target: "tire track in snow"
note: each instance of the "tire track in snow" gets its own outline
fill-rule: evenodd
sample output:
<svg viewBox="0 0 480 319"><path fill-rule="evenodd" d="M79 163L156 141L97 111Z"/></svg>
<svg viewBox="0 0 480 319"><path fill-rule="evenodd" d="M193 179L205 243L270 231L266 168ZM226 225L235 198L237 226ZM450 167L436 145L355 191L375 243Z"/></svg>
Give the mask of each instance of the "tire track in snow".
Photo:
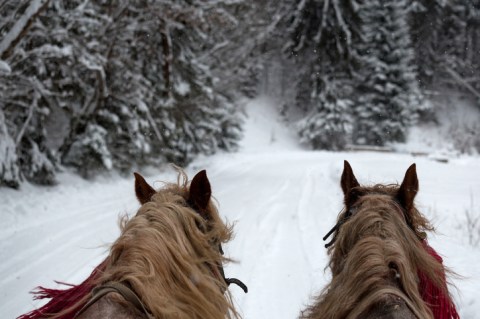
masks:
<svg viewBox="0 0 480 319"><path fill-rule="evenodd" d="M59 219L51 218L42 223L34 223L41 226L30 229L26 226L20 231L16 231L9 242L17 248L9 249L16 252L0 265L0 284L3 288L3 293L0 293L7 301L3 306L8 313L21 313L32 309L46 302L44 301L33 301L26 293L24 298L29 302L19 304L9 296L8 291L15 291L19 285L23 287L23 291L27 292L39 285L50 287L58 286L53 280L75 283L81 282L106 253L106 245L111 243L118 234L118 201L113 200L97 204L83 206L73 214Z"/></svg>
<svg viewBox="0 0 480 319"><path fill-rule="evenodd" d="M278 217L279 210L278 203L281 199L282 194L290 187L289 183L284 181L279 185L279 190L265 201L262 201L254 210L242 211L241 214L243 219L241 225L236 224L235 231L236 237L234 243L229 244L227 252L235 258L235 256L253 255L258 257L254 260L241 260L241 269L235 270L240 265L228 265L225 269L225 271L237 274L239 270L243 273L242 278L249 286L250 291L255 291L256 278L254 277L258 272L258 268L262 266L261 259L272 249L271 234L266 230L273 229L274 234L277 232L280 219ZM248 228L243 229L243 225L247 226Z"/></svg>
<svg viewBox="0 0 480 319"><path fill-rule="evenodd" d="M15 271L9 274L9 276L0 279L0 285L6 284L14 280L20 275L33 269L37 268L38 265L54 257L65 255L65 252L71 252L67 255L71 255L72 247L85 246L84 242L85 238L93 238L98 232L99 228L93 228L89 222L96 223L107 218L97 218L90 221L83 222L72 227L63 229L47 239L16 255L4 262L0 271L3 272L7 269L15 269ZM83 234L80 236L69 236L69 234ZM105 231L109 226L101 228ZM28 263L24 262L28 260Z"/></svg>
<svg viewBox="0 0 480 319"><path fill-rule="evenodd" d="M311 285L316 287L323 271L318 271L323 268L320 262L326 258L326 254L323 250L322 232L322 228L317 221L316 214L321 214L321 208L316 205L320 196L320 189L317 188L317 179L321 176L320 171L320 166L306 169L302 179L302 186L297 208L297 225L299 237L301 241L301 246L304 257L308 266L305 270L313 276L313 280L311 280Z"/></svg>
<svg viewBox="0 0 480 319"><path fill-rule="evenodd" d="M85 219L100 214L111 214L115 212L111 210L99 210L99 208L111 208L118 209L119 200L117 196L112 196L109 198L103 198L101 202L90 203L88 206L82 206L79 208L76 203L66 205L58 200L55 200L43 209L46 211L42 213L47 216L35 216L36 219L30 218L27 223L21 223L14 228L3 231L0 235L0 240L5 240L23 232L28 234L31 230L36 230L44 225L57 224L68 224L68 221L75 218ZM59 212L57 213L51 213L53 212Z"/></svg>
<svg viewBox="0 0 480 319"><path fill-rule="evenodd" d="M74 247L78 243L84 242L85 238L90 238L98 233L99 229L93 225L102 225L102 231L111 228L118 229L117 224L105 223L105 221L109 221L113 218L113 213L105 213L105 208L111 207L114 203L104 203L100 205L85 207L78 211L77 214L56 220L52 219L40 224L43 228L41 232L36 234L42 239L34 245L29 245L25 244L28 248L19 251L1 264L0 272L10 268L14 268L13 265L25 265L23 268L29 268L33 266L32 264L26 265L21 261L34 259L37 262L55 254L63 249L67 246ZM11 242L17 245L23 240L31 241L31 237L35 235L28 228L18 232L11 238ZM67 223L68 227L55 231L51 231L61 225L66 225ZM74 219L76 222L64 223L68 219ZM36 226L37 231L41 226ZM0 283L4 283L1 279Z"/></svg>
<svg viewBox="0 0 480 319"><path fill-rule="evenodd" d="M337 209L339 198L328 196L331 191L332 180L336 181L337 177L330 174L331 166L328 162L322 162L306 169L302 179L303 188L297 205L298 219L297 226L299 230L298 232L302 243L302 249L309 266L308 271L311 277L310 284L310 293L316 295L325 285L331 276L330 271L325 269L328 265L328 256L323 237L335 223L335 219L337 215Z"/></svg>
<svg viewBox="0 0 480 319"><path fill-rule="evenodd" d="M261 243L265 248L261 250L262 254L257 256L256 261L257 265L247 271L252 274L253 283L250 292L261 292L258 297L250 296L241 303L243 310L247 313L256 308L256 316L263 317L276 317L295 318L303 303L307 301L309 292L304 289L311 281L311 270L314 266L309 259L306 244L302 238L302 228L300 224L301 212L306 206L311 206L310 202L315 194L313 177L310 169L305 170L304 166L293 169L286 174L279 172L274 174L270 171L259 170L266 174L276 175L282 182L282 188L272 192L269 202L275 202L275 206L266 207L271 211L267 214L275 218L264 218L261 222L270 228L271 232L256 237L255 242ZM289 304L282 303L276 304L271 304L270 300L289 300ZM257 186L268 189L268 179L264 178L264 183ZM258 163L251 163L258 170ZM238 229L236 233L240 234L244 230ZM274 163L281 167L285 164ZM297 304L297 307L292 307L292 304ZM251 235L248 240L253 240ZM248 255L244 253L240 255Z"/></svg>

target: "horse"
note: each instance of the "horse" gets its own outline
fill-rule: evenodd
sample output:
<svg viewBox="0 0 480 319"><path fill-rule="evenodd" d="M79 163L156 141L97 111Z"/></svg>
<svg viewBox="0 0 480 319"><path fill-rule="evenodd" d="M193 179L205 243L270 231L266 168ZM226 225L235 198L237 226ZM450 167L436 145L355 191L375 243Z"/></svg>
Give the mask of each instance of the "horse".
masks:
<svg viewBox="0 0 480 319"><path fill-rule="evenodd" d="M430 222L414 205L414 200L419 188L415 163L409 167L401 184L361 186L358 182L349 163L345 161L340 183L344 196L344 207L338 216L337 223L323 239L327 240L333 234L333 239L324 246L328 249L329 260L328 267L332 274L331 280L309 306L301 312L300 319L353 319L357 318L374 319L382 318L459 319L457 312L448 290L446 276L455 274L443 266L442 259L427 242L426 233L435 231Z"/></svg>
<svg viewBox="0 0 480 319"><path fill-rule="evenodd" d="M146 182L140 174L135 173L135 194L141 206L133 218L123 217L120 221L121 235L113 244L106 258L83 283L64 290L49 289L41 287L35 292L37 299L50 298L51 300L43 307L21 316L17 319L37 319L41 318L62 319L96 319L104 318L127 319L154 318L171 319L184 319L188 318L207 319L241 318L233 304L228 286L233 283L238 285L247 293L247 287L240 280L233 278L225 278L223 264L231 260L223 256L222 244L227 242L232 238L233 226L225 224L221 219L216 206L211 199L211 187L205 170L201 171L189 182L186 174L178 168L177 183L166 183L163 188L156 190Z"/></svg>

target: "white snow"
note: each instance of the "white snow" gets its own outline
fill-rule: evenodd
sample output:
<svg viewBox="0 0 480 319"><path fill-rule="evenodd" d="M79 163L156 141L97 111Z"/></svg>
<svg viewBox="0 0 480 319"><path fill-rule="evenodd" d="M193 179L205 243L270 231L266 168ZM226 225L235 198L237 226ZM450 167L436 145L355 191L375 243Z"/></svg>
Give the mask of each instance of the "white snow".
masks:
<svg viewBox="0 0 480 319"><path fill-rule="evenodd" d="M32 0L28 8L26 9L24 14L16 21L14 25L8 33L4 35L3 39L0 42L0 56L10 47L11 43L17 39L19 35L26 26L29 20L39 11L41 7L45 4L46 0Z"/></svg>
<svg viewBox="0 0 480 319"><path fill-rule="evenodd" d="M222 216L230 222L235 222L235 238L225 247L226 253L239 262L226 266L226 277L237 277L249 285L249 294L244 294L237 286L230 287L244 319L267 318L289 319L298 317L299 312L328 281L327 258L322 238L331 227L342 205L342 197L339 181L345 159L349 160L360 183L384 183L401 181L408 166L415 161L421 188L416 202L422 212L432 219L437 229L437 234L430 236L430 244L444 256L444 263L462 276L453 280L458 289L452 289L462 319L477 318L480 311L480 276L477 270L480 263L480 249L469 244L469 234L465 224L467 211L474 216L480 216L480 157L465 157L449 158L449 163L441 163L425 157L414 157L408 154L391 154L364 152L349 153L315 152L302 149L290 129L280 121L271 100L260 98L249 103L246 108L248 118L244 140L238 153L199 158L187 170L190 176L201 169L206 169ZM28 292L38 285L55 286L53 280L80 283L106 254L107 246L118 236L117 215L125 213L134 214L138 206L133 191L133 177L98 178L95 182L87 182L68 173L60 177L60 186L45 188L24 185L20 192L2 188L0 192L0 295L0 318L14 318L42 303L32 300ZM146 177L149 182L176 180L173 171L168 169Z"/></svg>
<svg viewBox="0 0 480 319"><path fill-rule="evenodd" d="M6 74L10 74L11 72L11 68L7 62L2 60L0 60L0 72Z"/></svg>
<svg viewBox="0 0 480 319"><path fill-rule="evenodd" d="M183 96L186 96L190 91L190 87L189 83L181 80L177 83L175 83L175 91L179 94Z"/></svg>
<svg viewBox="0 0 480 319"><path fill-rule="evenodd" d="M300 149L299 143L294 128L290 128L288 124L283 121L277 113L276 109L278 108L274 99L264 96L250 101L246 104L247 121L244 126L244 137L240 144L242 153L275 152L280 151Z"/></svg>

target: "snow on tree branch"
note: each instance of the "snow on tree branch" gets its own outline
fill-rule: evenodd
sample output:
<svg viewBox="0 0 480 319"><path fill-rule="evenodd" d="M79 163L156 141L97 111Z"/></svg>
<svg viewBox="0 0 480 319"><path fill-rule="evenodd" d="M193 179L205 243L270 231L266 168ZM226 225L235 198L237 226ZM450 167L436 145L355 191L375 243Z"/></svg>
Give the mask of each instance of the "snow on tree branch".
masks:
<svg viewBox="0 0 480 319"><path fill-rule="evenodd" d="M0 43L0 59L7 59L10 55L14 46L17 44L26 33L29 27L33 21L49 3L49 0L33 0L30 4L21 18L17 20L17 21L12 28L4 37Z"/></svg>

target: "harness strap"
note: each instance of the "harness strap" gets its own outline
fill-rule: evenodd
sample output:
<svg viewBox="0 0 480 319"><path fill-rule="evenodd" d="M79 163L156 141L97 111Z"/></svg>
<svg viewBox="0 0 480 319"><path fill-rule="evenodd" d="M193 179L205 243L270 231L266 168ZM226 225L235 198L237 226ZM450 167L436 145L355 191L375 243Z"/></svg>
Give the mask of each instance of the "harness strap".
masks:
<svg viewBox="0 0 480 319"><path fill-rule="evenodd" d="M118 282L108 282L92 290L93 297L78 311L74 318L76 318L79 316L91 306L103 297L109 293L113 292L118 293L126 300L133 304L138 310L146 315L150 319L154 319L154 318L147 309L136 293L129 288L123 284Z"/></svg>

